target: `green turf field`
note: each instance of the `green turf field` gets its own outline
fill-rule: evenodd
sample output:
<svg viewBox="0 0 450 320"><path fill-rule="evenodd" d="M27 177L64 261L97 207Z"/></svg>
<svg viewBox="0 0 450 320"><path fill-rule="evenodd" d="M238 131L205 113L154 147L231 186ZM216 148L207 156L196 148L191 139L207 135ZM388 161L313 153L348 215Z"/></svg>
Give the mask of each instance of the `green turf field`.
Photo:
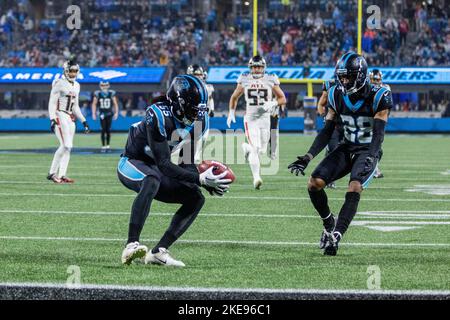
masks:
<svg viewBox="0 0 450 320"><path fill-rule="evenodd" d="M300 135L285 135L280 138L280 170L278 175L264 177L264 185L261 191L253 190L250 171L248 165L231 165L238 179L224 198L207 197L205 206L192 226L171 249L174 256L186 263L186 268L178 269L136 264L126 268L119 263L126 236L130 209L135 194L121 186L116 175L117 154L97 155L72 154L68 175L76 180L75 185L54 185L45 179L53 154L47 153L0 153L0 242L0 282L66 283L69 265L80 266L82 283L190 287L261 288L367 289L369 265L381 268L381 289L450 290L450 141L448 136L423 136L389 135L385 138L382 168L385 178L373 182L368 190L363 193L356 218L342 242L337 257L323 256L317 245L322 226L309 200L306 188L307 177L294 177L285 168L297 155L306 151L313 138ZM142 242L152 248L168 225L177 206L155 202L143 232ZM2 134L0 138L0 149L56 148L56 138L52 135ZM343 202L347 182L345 178L337 182L337 190L327 190L332 210L338 212ZM84 136L77 133L74 147L98 147L99 137L95 134ZM113 134L113 148L122 148L126 138L125 134ZM319 157L306 169L309 174L318 162Z"/></svg>

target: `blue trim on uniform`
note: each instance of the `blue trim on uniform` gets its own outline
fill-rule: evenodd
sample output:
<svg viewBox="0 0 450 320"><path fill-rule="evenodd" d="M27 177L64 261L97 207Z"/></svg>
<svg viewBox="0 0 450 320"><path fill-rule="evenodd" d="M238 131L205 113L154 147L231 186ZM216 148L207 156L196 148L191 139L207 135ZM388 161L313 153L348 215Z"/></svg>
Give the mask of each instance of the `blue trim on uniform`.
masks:
<svg viewBox="0 0 450 320"><path fill-rule="evenodd" d="M209 116L210 115L206 114L205 119L205 127L202 133L202 138L205 134L209 129Z"/></svg>
<svg viewBox="0 0 450 320"><path fill-rule="evenodd" d="M337 86L332 86L328 92L328 102L333 109L335 111L336 111L335 102L334 94L336 87Z"/></svg>
<svg viewBox="0 0 450 320"><path fill-rule="evenodd" d="M353 112L355 112L361 108L361 107L364 103L364 99L359 100L354 104L351 102L348 96L349 95L343 95L343 98L345 103L347 107L348 108Z"/></svg>
<svg viewBox="0 0 450 320"><path fill-rule="evenodd" d="M161 110L155 105L151 105L150 107L154 112L157 118L159 131L162 136L166 137L165 123L165 119L163 114Z"/></svg>
<svg viewBox="0 0 450 320"><path fill-rule="evenodd" d="M377 109L382 96L383 96L384 93L388 91L388 89L383 87L380 87L380 88L375 95L373 102L372 109L375 114Z"/></svg>
<svg viewBox="0 0 450 320"><path fill-rule="evenodd" d="M363 189L367 189L368 188L370 184L373 179L374 175L375 175L378 164L378 160L377 163L374 168L373 172L371 174L367 179L367 180L362 183L362 187Z"/></svg>
<svg viewBox="0 0 450 320"><path fill-rule="evenodd" d="M140 171L133 165L129 162L127 157L123 157L119 160L118 169L119 173L120 173L127 178L134 181L138 181L143 180L146 176L145 174Z"/></svg>
<svg viewBox="0 0 450 320"><path fill-rule="evenodd" d="M208 101L208 94L205 85L203 85L201 84L199 79L193 76L187 75L185 76L193 80L197 87L201 95L201 103L202 103L206 104Z"/></svg>

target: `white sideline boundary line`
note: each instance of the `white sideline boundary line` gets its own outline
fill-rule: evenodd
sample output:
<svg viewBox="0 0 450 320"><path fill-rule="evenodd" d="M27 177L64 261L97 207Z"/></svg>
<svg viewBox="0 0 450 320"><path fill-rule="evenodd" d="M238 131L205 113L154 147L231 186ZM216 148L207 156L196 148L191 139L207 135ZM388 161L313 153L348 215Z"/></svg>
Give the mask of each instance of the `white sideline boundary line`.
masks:
<svg viewBox="0 0 450 320"><path fill-rule="evenodd" d="M440 295L445 296L450 295L450 291L444 290L380 290L332 289L297 289L293 288L283 289L255 288L237 288L215 287L183 287L161 286L136 286L114 285L82 284L74 286L69 286L65 284L53 283L36 283L26 282L22 283L12 282L2 282L0 286L4 286L20 288L37 288L72 289L88 289L111 290L125 290L148 291L190 292L208 292L231 293L269 293L314 294L356 294L379 295Z"/></svg>
<svg viewBox="0 0 450 320"><path fill-rule="evenodd" d="M55 197L53 196L62 197L135 197L135 194L99 194L61 193L0 193L0 196L34 196L39 197L46 196ZM222 200L246 199L249 200L277 200L281 201L286 200L286 201L297 200L310 200L310 197L287 197L265 196L230 196L226 195L222 197L215 197L215 199ZM422 199L412 198L408 199L394 198L387 198L381 199L373 198L366 198L362 197L361 201L375 201L382 202L386 201L395 202L450 202L450 198L444 199ZM344 198L329 198L329 200L338 201Z"/></svg>
<svg viewBox="0 0 450 320"><path fill-rule="evenodd" d="M268 246L318 246L318 243L314 242L283 241L251 241L229 240L222 240L178 239L177 243L198 244L216 244L220 245L224 244L245 245ZM106 242L118 242L125 243L125 238L104 238L70 237L54 237L32 236L0 236L0 239L7 240L23 240L27 241L29 240L36 241L40 240L45 241L84 241L91 242L89 241ZM365 247L450 247L450 243L350 243L345 242L341 245L345 246ZM159 241L159 239L142 239L141 242L154 242Z"/></svg>
<svg viewBox="0 0 450 320"><path fill-rule="evenodd" d="M413 212L420 212L423 214L413 213L405 213L409 211L391 211L385 212L357 212L356 217L361 216L365 219L374 219L375 222L380 223L385 220L376 220L379 219L398 219L409 220L413 219L424 220L445 220L450 219L450 211L410 211ZM6 209L0 209L0 214L5 213L39 214L51 214L84 215L123 215L128 216L131 212L121 211L75 211L53 210L28 210ZM222 213L202 212L201 218L208 217L223 217L234 218L245 217L268 218L287 218L300 219L304 218L309 219L318 219L318 216L313 214L308 215L292 214L258 214ZM175 213L167 212L151 212L151 216L171 216ZM397 223L407 223L402 220ZM360 218L354 221L361 221ZM388 223L393 223L395 222L389 221ZM442 222L443 225L448 223Z"/></svg>

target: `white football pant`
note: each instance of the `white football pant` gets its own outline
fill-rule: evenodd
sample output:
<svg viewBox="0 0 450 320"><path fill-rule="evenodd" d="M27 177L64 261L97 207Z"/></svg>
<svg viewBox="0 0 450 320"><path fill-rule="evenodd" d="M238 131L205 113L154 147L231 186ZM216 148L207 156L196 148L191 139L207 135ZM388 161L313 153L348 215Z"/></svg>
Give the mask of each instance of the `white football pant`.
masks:
<svg viewBox="0 0 450 320"><path fill-rule="evenodd" d="M267 148L270 137L270 118L268 114L267 117L262 117L257 119L253 119L246 116L244 116L244 125L246 137L248 143L244 143L243 146L245 152L248 153L248 159L254 180L261 179L260 174L260 156L267 151Z"/></svg>
<svg viewBox="0 0 450 320"><path fill-rule="evenodd" d="M56 114L57 115L56 120L57 124L55 127L55 133L60 143L59 147L56 151L52 162L49 174L56 174L56 176L61 177L66 176L67 169L70 158L70 155L73 144L73 140L75 132L75 124L70 115L61 111L57 111Z"/></svg>

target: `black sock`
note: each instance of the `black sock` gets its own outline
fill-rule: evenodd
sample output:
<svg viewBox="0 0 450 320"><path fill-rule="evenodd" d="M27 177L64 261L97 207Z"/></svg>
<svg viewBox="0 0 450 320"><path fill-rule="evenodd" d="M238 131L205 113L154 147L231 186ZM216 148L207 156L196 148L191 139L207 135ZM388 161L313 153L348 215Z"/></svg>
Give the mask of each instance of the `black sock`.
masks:
<svg viewBox="0 0 450 320"><path fill-rule="evenodd" d="M107 145L110 145L110 141L111 135L110 133L107 133L106 138Z"/></svg>
<svg viewBox="0 0 450 320"><path fill-rule="evenodd" d="M139 241L139 236L142 230L143 225L136 224L132 223L129 223L128 239L127 243L136 242L134 241Z"/></svg>
<svg viewBox="0 0 450 320"><path fill-rule="evenodd" d="M353 218L357 211L358 204L360 199L360 193L356 192L347 192L345 196L345 201L342 207L336 224L335 231L340 233L342 236L346 232Z"/></svg>
<svg viewBox="0 0 450 320"><path fill-rule="evenodd" d="M324 224L327 222L331 222L332 216L328 205L328 201L326 193L322 188L321 190L317 191L308 190L309 195L311 200L314 207L317 211L324 222Z"/></svg>
<svg viewBox="0 0 450 320"><path fill-rule="evenodd" d="M166 231L165 233L157 245L152 249L152 253L157 253L159 248L161 247L166 249L172 245L177 239L177 237L170 233Z"/></svg>
<svg viewBox="0 0 450 320"><path fill-rule="evenodd" d="M105 136L103 131L101 134L102 147L103 146L105 146Z"/></svg>

